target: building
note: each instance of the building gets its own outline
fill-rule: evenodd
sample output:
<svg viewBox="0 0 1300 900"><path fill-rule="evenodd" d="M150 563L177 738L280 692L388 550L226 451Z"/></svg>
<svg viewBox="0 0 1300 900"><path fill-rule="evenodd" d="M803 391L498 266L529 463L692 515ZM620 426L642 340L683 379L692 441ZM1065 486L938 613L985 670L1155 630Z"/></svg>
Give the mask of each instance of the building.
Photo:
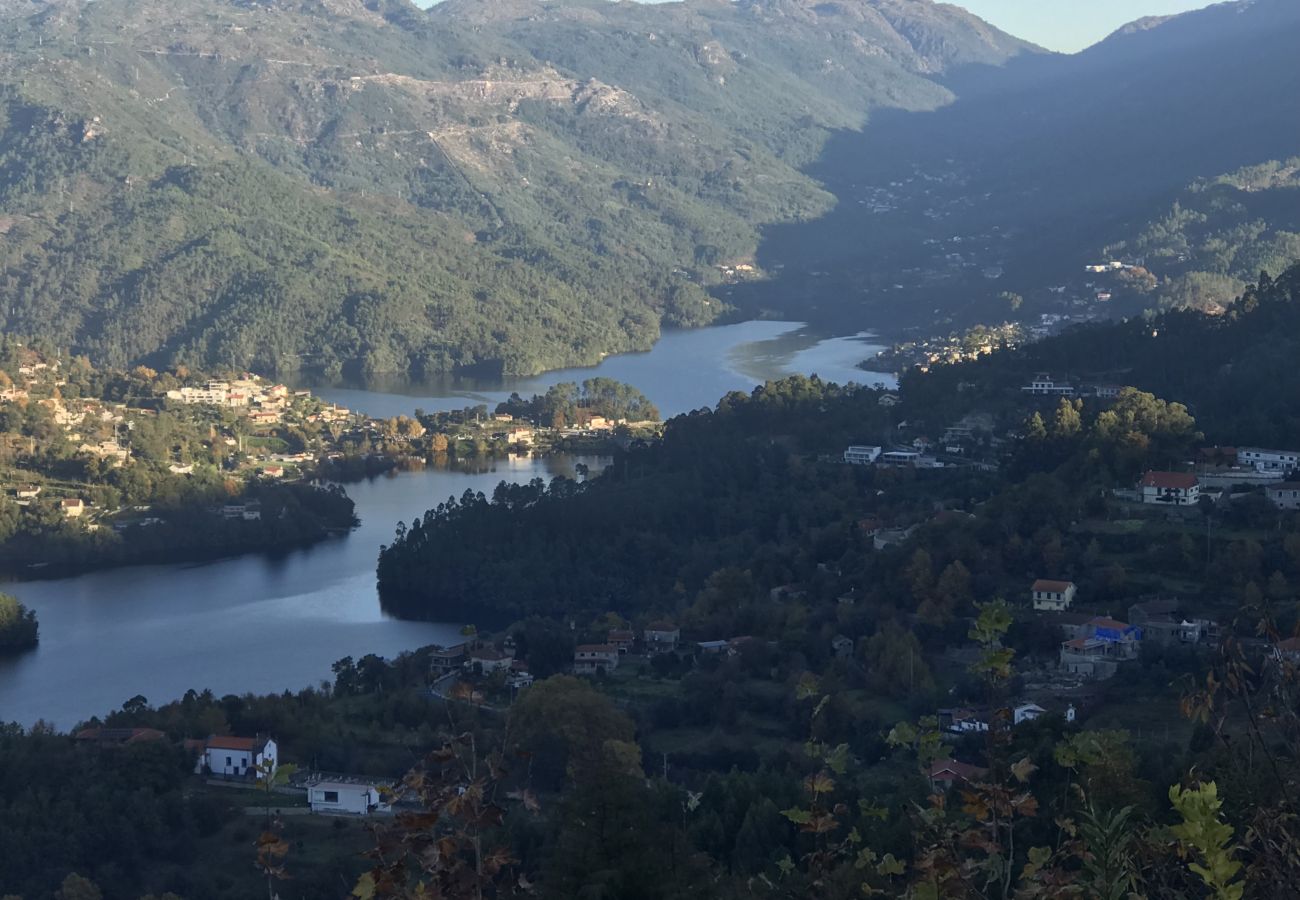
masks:
<svg viewBox="0 0 1300 900"><path fill-rule="evenodd" d="M721 655L729 650L729 642L724 640L715 640L711 641L703 641L697 642L697 646L702 654L709 655Z"/></svg>
<svg viewBox="0 0 1300 900"><path fill-rule="evenodd" d="M1241 464L1254 467L1258 472L1277 472L1285 474L1293 471L1300 470L1300 451L1275 450L1259 448L1241 448L1238 452L1238 460Z"/></svg>
<svg viewBox="0 0 1300 900"><path fill-rule="evenodd" d="M665 621L658 621L646 626L643 632L643 639L647 652L653 654L676 651L681 637L680 629L672 623Z"/></svg>
<svg viewBox="0 0 1300 900"><path fill-rule="evenodd" d="M575 651L574 662L574 670L576 674L584 675L589 674L601 674L615 670L619 662L619 651L617 647L609 644L589 644L578 646Z"/></svg>
<svg viewBox="0 0 1300 900"><path fill-rule="evenodd" d="M36 499L42 491L42 487L38 485L19 486L16 490L16 497L19 501Z"/></svg>
<svg viewBox="0 0 1300 900"><path fill-rule="evenodd" d="M63 515L68 518L79 518L83 516L87 510L87 506L84 501L79 498L65 499L61 501L60 506Z"/></svg>
<svg viewBox="0 0 1300 900"><path fill-rule="evenodd" d="M880 454L878 460L879 464L886 467L919 467L922 459L922 452L915 450L894 450Z"/></svg>
<svg viewBox="0 0 1300 900"><path fill-rule="evenodd" d="M963 708L955 709L941 709L937 711L939 725L942 730L956 734L964 734L985 733L989 731L989 715L985 712Z"/></svg>
<svg viewBox="0 0 1300 900"><path fill-rule="evenodd" d="M875 463L882 453L882 448L878 446L869 446L855 445L847 448L844 454L844 463L856 465L869 465Z"/></svg>
<svg viewBox="0 0 1300 900"><path fill-rule="evenodd" d="M436 679L462 670L466 659L466 645L462 643L451 647L435 646L430 653L430 674Z"/></svg>
<svg viewBox="0 0 1300 900"><path fill-rule="evenodd" d="M1106 643L1095 638L1079 637L1062 642L1060 653L1060 668L1069 673L1090 680L1104 680L1113 676L1118 668L1118 662L1108 653Z"/></svg>
<svg viewBox="0 0 1300 900"><path fill-rule="evenodd" d="M213 735L208 738L204 745L197 769L200 773L205 770L213 775L225 777L255 778L260 780L259 767L269 768L272 774L278 766L276 741L269 737L242 737Z"/></svg>
<svg viewBox="0 0 1300 900"><path fill-rule="evenodd" d="M1265 488L1266 495L1271 503L1278 508L1284 510L1300 510L1300 482L1283 482L1278 484L1270 485Z"/></svg>
<svg viewBox="0 0 1300 900"><path fill-rule="evenodd" d="M1019 725L1026 722L1035 720L1046 714L1047 710L1040 706L1031 702L1026 703L1022 703L1014 707L1012 711L1013 725Z"/></svg>
<svg viewBox="0 0 1300 900"><path fill-rule="evenodd" d="M495 672L508 670L511 666L513 658L492 646L488 645L469 651L468 658L470 667L483 675L489 675Z"/></svg>
<svg viewBox="0 0 1300 900"><path fill-rule="evenodd" d="M628 630L609 630L607 637L607 643L614 646L619 650L620 654L626 654L631 651L635 640L635 632Z"/></svg>
<svg viewBox="0 0 1300 900"><path fill-rule="evenodd" d="M842 635L836 635L831 642L832 650L836 658L848 660L854 658L855 642L849 637Z"/></svg>
<svg viewBox="0 0 1300 900"><path fill-rule="evenodd" d="M1068 382L1058 381L1047 373L1039 373L1033 377L1029 385L1024 386L1020 389L1025 393L1034 396L1052 396L1073 397L1076 392L1075 386Z"/></svg>
<svg viewBox="0 0 1300 900"><path fill-rule="evenodd" d="M1062 612L1069 609L1075 598L1077 591L1077 586L1073 582L1039 579L1032 584L1031 591L1031 598L1034 609L1039 611Z"/></svg>
<svg viewBox="0 0 1300 900"><path fill-rule="evenodd" d="M383 803L379 790L375 785L363 782L357 783L338 781L322 780L307 784L307 797L312 813L367 815L377 812L386 812L389 806Z"/></svg>
<svg viewBox="0 0 1300 900"><path fill-rule="evenodd" d="M950 759L937 760L931 764L928 774L933 787L945 789L951 788L955 784L977 781L987 773L986 769Z"/></svg>
<svg viewBox="0 0 1300 900"><path fill-rule="evenodd" d="M1198 478L1194 474L1150 471L1139 481L1138 488L1142 503L1187 506L1195 505L1200 499L1200 487Z"/></svg>
<svg viewBox="0 0 1300 900"><path fill-rule="evenodd" d="M1107 644L1111 655L1123 660L1135 659L1140 654L1140 645L1143 635L1142 628L1107 617L1095 617L1088 624L1094 638Z"/></svg>
<svg viewBox="0 0 1300 900"><path fill-rule="evenodd" d="M1199 643L1207 637L1211 623L1199 620L1194 621L1186 619L1180 612L1180 601L1174 600L1155 599L1132 605L1127 612L1130 622L1141 629L1142 640L1165 646Z"/></svg>

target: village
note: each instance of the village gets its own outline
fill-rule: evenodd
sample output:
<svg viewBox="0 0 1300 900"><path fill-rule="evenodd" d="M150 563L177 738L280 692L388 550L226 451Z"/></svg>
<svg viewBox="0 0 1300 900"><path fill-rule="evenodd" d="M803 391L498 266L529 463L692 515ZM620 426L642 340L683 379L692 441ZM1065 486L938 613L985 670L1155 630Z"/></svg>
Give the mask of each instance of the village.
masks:
<svg viewBox="0 0 1300 900"><path fill-rule="evenodd" d="M659 435L659 421L631 422L578 409L569 421L538 422L483 406L450 413L382 419L369 417L276 382L248 373L229 378L197 377L185 371L158 373L140 366L129 373L94 373L84 361L70 362L21 346L10 349L12 376L0 368L0 486L20 510L40 510L90 534L106 528L120 533L164 524L154 502L178 493L162 487L168 479L216 484L233 499L211 505L208 512L227 521L258 521L262 514L258 500L241 500L242 488L254 484L345 480L352 473L372 474L385 468L471 459L522 458L562 450L597 453Z"/></svg>

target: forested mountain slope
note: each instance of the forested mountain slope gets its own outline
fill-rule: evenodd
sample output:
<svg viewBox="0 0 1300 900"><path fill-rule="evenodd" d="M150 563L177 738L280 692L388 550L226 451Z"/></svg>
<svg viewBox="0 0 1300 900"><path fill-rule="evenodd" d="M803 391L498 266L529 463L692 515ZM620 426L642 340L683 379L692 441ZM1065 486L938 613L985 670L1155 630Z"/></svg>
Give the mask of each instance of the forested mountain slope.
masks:
<svg viewBox="0 0 1300 900"><path fill-rule="evenodd" d="M1241 0L1166 19L1142 21L1076 56L1024 56L1003 67L963 67L943 77L958 99L930 114L891 110L876 117L870 129L839 134L810 172L842 200L830 215L812 222L773 227L759 255L766 267L783 265L788 277L740 294L735 302L774 306L782 295L797 290L824 313L869 320L891 314L925 322L963 308L984 316L1004 290L1018 292L1030 300L1082 271L1102 246L1132 237L1136 224L1161 216L1189 184L1271 159L1285 160L1300 152L1300 69L1293 49L1300 38L1300 5L1286 0ZM805 275L818 270L830 276L809 281Z"/></svg>
<svg viewBox="0 0 1300 900"><path fill-rule="evenodd" d="M918 0L866 0L816 5L788 0L665 5L457 0L424 13L401 0L255 3L218 0L5 3L0 20L0 328L54 339L110 363L186 360L281 371L304 367L436 371L484 363L523 373L649 344L662 324L701 324L722 310L707 294L718 263L751 255L761 223L817 216L832 200L798 169L815 157L830 129L858 127L878 107L932 109L952 100L937 76L963 64L998 64L1030 48L956 9Z"/></svg>
<svg viewBox="0 0 1300 900"><path fill-rule="evenodd" d="M606 475L583 484L501 486L492 498L470 494L429 511L412 525L399 524L396 541L381 552L378 570L380 593L391 610L411 618L453 616L469 610L479 616L569 615L618 607L629 615L671 612L696 592L708 599L710 574L731 566L765 588L791 580L801 558L831 558L853 538L852 525L862 516L906 522L907 505L926 495L905 475L827 463L852 443L885 443L924 428L936 435L975 410L988 414L999 432L1019 431L1033 402L1020 388L1044 369L1137 388L1137 418L1161 419L1168 400L1177 420L1190 410L1207 442L1223 445L1295 447L1299 442L1300 270L1298 266L1251 289L1222 317L1188 310L1087 327L1017 350L994 353L975 362L909 372L902 381L901 406L881 406L877 391L796 378L723 398L715 409L670 420L662 444L628 453ZM1143 469L1180 463L1194 438L1181 428L1177 452L1167 457L1154 436L1128 437L1102 448L1067 447L1084 462L1046 486L1055 494L1130 485ZM959 466L942 473L944 497L971 498L998 491L1013 499L1026 471L1050 471L1062 462L1051 447L1032 446L1008 455L998 476ZM991 538L977 545L979 554L998 543ZM699 600L702 621L714 614ZM756 626L742 619L736 634Z"/></svg>

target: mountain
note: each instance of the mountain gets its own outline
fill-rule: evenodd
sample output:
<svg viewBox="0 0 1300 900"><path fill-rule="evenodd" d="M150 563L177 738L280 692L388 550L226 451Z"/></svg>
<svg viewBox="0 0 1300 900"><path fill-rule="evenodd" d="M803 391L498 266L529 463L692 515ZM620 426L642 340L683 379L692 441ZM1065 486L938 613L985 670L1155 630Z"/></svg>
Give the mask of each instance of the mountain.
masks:
<svg viewBox="0 0 1300 900"><path fill-rule="evenodd" d="M958 100L933 112L886 111L863 131L839 133L809 172L842 200L832 214L809 224L787 224L770 229L758 259L768 268L783 266L788 279L738 294L735 303L770 307L796 289L817 315L834 316L862 327L883 319L933 322L936 315L987 316L1005 290L1044 296L1047 286L1066 284L1101 246L1132 236L1134 223L1158 216L1191 182L1271 159L1288 159L1300 151L1300 70L1293 49L1300 36L1300 5L1286 0L1243 0L1167 19L1140 23L1075 56L1025 55L1005 66L956 69L942 79ZM817 270L830 277L808 279Z"/></svg>
<svg viewBox="0 0 1300 900"><path fill-rule="evenodd" d="M111 364L192 362L284 371L432 372L484 365L522 374L650 344L662 324L701 325L724 311L707 290L720 279L716 265L750 258L765 223L812 219L830 208L834 200L803 172L834 130L858 128L880 109L934 110L954 99L941 78L969 66L998 66L1033 49L953 7L917 0L691 2L657 6L589 1L453 0L425 12L400 0L128 0L11 2L0 6L0 328L50 340Z"/></svg>

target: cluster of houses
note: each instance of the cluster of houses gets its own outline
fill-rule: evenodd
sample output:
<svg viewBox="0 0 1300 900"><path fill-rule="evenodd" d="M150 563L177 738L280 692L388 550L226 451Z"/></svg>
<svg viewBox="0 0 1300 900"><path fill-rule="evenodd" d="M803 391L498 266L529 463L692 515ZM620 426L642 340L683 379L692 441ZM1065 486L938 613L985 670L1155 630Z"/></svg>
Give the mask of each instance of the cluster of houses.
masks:
<svg viewBox="0 0 1300 900"><path fill-rule="evenodd" d="M1047 614L1047 620L1062 632L1059 659L1059 670L1085 680L1103 680L1114 675L1120 663L1137 658L1144 642L1165 646L1198 644L1218 637L1215 623L1201 619L1190 619L1183 615L1180 601L1160 598L1145 600L1131 606L1128 611L1128 623L1108 616L1070 613L1079 592L1074 582L1040 579L1032 583L1029 593L1030 604L1035 611Z"/></svg>
<svg viewBox="0 0 1300 900"><path fill-rule="evenodd" d="M1300 469L1300 451L1279 450L1260 448L1216 448L1205 455L1208 461L1199 466L1197 472L1148 471L1139 481L1134 492L1116 491L1117 495L1152 505L1194 507L1204 495L1219 499L1225 491L1260 488L1271 504L1280 510L1300 510L1300 481L1294 480Z"/></svg>
<svg viewBox="0 0 1300 900"><path fill-rule="evenodd" d="M721 640L683 642L680 627L666 619L648 623L639 633L630 629L610 629L602 643L583 643L575 647L571 670L574 674L588 676L608 674L616 671L627 655L650 657L672 654L706 657L715 655L736 656L743 645L752 638L745 636ZM505 685L516 690L530 686L535 681L526 661L517 657L514 639L507 636L500 648L490 643L476 640L447 647L434 647L430 653L430 677L435 682L454 677L488 677L498 672L505 672Z"/></svg>

